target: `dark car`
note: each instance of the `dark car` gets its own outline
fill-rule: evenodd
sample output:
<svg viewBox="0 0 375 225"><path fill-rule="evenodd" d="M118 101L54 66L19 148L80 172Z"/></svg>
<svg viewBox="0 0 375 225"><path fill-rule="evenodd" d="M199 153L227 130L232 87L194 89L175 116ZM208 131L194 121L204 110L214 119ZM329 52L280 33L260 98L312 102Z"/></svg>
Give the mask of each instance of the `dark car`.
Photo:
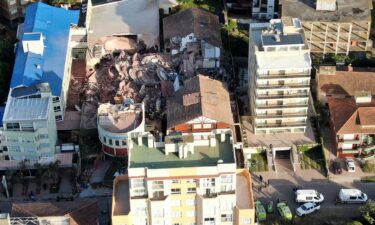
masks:
<svg viewBox="0 0 375 225"><path fill-rule="evenodd" d="M342 172L342 168L340 162L333 162L333 169L335 174L341 174Z"/></svg>

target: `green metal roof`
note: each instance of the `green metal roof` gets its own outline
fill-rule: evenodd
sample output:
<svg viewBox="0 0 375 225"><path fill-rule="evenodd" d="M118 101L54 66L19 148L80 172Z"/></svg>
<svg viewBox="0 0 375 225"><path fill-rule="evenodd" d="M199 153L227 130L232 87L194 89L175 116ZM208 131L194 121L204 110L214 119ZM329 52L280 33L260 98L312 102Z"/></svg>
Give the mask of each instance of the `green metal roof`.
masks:
<svg viewBox="0 0 375 225"><path fill-rule="evenodd" d="M194 148L194 154L188 154L188 157L184 159L180 159L175 153L170 153L169 155L165 155L164 150L165 149L149 148L145 145L138 145L137 140L133 140L134 143L130 153L130 168L134 168L145 167L153 169L170 168L194 167L216 166L219 159L223 160L223 163L235 163L233 150L233 146L230 142L230 135L226 135L226 139L225 142L220 142L220 136L217 136L217 145L214 147L204 147L200 146Z"/></svg>

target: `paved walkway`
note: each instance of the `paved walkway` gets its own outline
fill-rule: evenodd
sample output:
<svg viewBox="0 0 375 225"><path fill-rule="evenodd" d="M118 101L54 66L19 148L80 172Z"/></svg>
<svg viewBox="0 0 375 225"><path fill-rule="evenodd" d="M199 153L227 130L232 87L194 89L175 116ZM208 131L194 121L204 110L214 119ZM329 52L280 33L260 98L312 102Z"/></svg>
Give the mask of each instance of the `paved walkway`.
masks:
<svg viewBox="0 0 375 225"><path fill-rule="evenodd" d="M103 160L105 161L101 161L100 165L95 169L94 170L92 174L90 179L90 183L101 183L103 180L106 172L110 166L112 162L111 160Z"/></svg>

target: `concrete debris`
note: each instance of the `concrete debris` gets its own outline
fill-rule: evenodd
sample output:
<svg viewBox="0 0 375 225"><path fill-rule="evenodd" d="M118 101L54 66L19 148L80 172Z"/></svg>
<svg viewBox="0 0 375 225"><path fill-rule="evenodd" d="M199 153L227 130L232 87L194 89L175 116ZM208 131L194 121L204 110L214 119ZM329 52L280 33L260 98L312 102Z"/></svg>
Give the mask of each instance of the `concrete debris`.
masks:
<svg viewBox="0 0 375 225"><path fill-rule="evenodd" d="M105 55L101 58L99 63L94 68L88 69L88 73L86 78L86 82L81 90L82 113L90 119L96 122L96 111L99 103L105 103L109 102L114 103L114 97L119 94L125 98L133 99L135 103L139 103L144 102L146 106L146 117L152 120L161 117L165 110L165 100L162 98L160 81L174 81L177 75L173 70L173 66L169 60L161 53L141 53L139 52L133 53L123 50L117 50ZM92 125L92 122L85 121L87 122L83 122Z"/></svg>

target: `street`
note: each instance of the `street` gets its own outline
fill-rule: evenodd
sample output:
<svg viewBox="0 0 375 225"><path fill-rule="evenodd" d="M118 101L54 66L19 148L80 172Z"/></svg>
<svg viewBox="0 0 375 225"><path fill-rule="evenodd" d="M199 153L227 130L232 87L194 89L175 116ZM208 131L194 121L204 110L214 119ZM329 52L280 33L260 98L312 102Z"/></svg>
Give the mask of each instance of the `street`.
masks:
<svg viewBox="0 0 375 225"><path fill-rule="evenodd" d="M360 205L352 204L347 205L343 204L335 205L335 200L341 188L354 188L359 189L368 195L369 199L375 199L375 183L350 182L342 183L337 183L323 179L318 179L309 181L300 180L298 183L298 187L306 189L313 189L323 194L325 199L321 206L321 210L305 217L304 219L310 218L310 220L314 217L326 220L338 218L348 220L360 216L359 209ZM259 189L260 184L258 176L253 176L254 189L254 198L262 201L265 206L271 201L276 205L278 199L287 201L290 208L294 215L296 208L299 206L295 202L293 189L297 186L295 182L286 175L285 179L281 178L277 179L270 179L270 185L266 188ZM295 221L299 221L302 219L298 219Z"/></svg>

